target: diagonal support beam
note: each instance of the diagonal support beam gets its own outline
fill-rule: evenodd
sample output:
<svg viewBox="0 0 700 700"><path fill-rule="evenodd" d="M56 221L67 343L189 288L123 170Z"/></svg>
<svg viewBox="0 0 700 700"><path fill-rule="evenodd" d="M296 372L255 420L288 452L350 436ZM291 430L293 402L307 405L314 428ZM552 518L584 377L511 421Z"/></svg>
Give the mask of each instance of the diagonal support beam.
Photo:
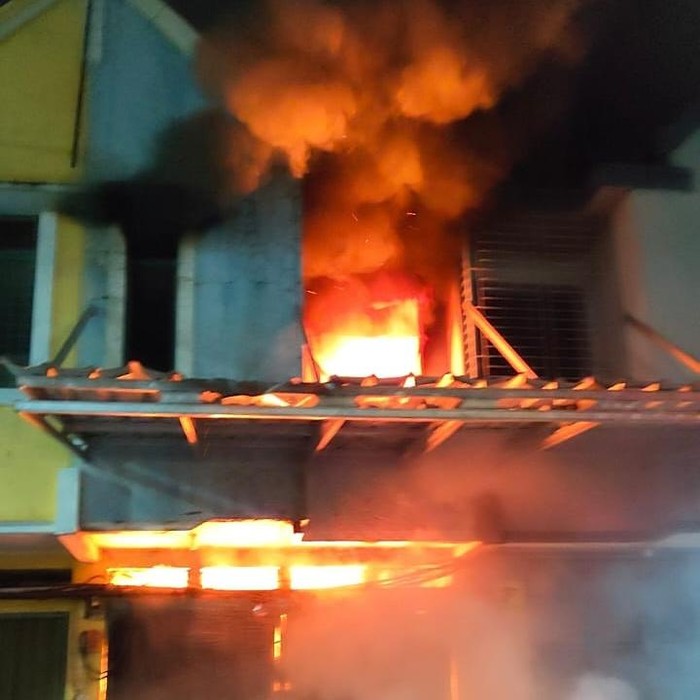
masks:
<svg viewBox="0 0 700 700"><path fill-rule="evenodd" d="M466 302L465 307L474 324L517 373L525 375L528 379L536 379L538 376L535 372L504 337L472 303Z"/></svg>
<svg viewBox="0 0 700 700"><path fill-rule="evenodd" d="M452 420L443 423L437 424L431 431L426 440L425 452L431 451L449 439L464 425L464 421Z"/></svg>
<svg viewBox="0 0 700 700"><path fill-rule="evenodd" d="M319 452L326 448L341 429L346 421L343 419L339 419L335 420L326 420L321 423L320 430L320 438L315 448L315 452Z"/></svg>
<svg viewBox="0 0 700 700"><path fill-rule="evenodd" d="M695 357L672 342L649 325L628 314L625 317L625 321L659 347L696 375L700 375L700 360Z"/></svg>
<svg viewBox="0 0 700 700"><path fill-rule="evenodd" d="M83 312L73 328L50 363L54 367L60 367L64 362L80 337L85 328L91 319L99 315L99 309L93 305L89 305Z"/></svg>
<svg viewBox="0 0 700 700"><path fill-rule="evenodd" d="M193 419L189 416L180 416L179 421L184 434L187 441L190 445L194 445L198 443L198 436L196 427Z"/></svg>
<svg viewBox="0 0 700 700"><path fill-rule="evenodd" d="M69 436L50 422L51 416L41 415L19 410L18 415L29 424L42 430L62 444L77 456L79 459L84 460L87 454L87 446L76 436L73 441Z"/></svg>
<svg viewBox="0 0 700 700"><path fill-rule="evenodd" d="M577 421L579 422L570 423L562 426L556 430L543 440L541 447L544 449L549 449L580 435L598 426L600 423L589 421Z"/></svg>

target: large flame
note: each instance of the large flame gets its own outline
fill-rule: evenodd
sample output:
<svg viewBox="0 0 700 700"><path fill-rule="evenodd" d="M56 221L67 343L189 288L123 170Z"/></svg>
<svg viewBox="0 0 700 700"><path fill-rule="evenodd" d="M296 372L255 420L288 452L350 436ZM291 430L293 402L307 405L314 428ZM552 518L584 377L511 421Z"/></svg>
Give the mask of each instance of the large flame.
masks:
<svg viewBox="0 0 700 700"><path fill-rule="evenodd" d="M421 354L423 334L430 308L428 289L416 278L400 273L379 272L373 275L357 275L340 278L320 278L308 284L305 312L305 326L312 355L321 380L333 376L363 377L373 375L380 377L396 377L411 374L420 374L422 369Z"/></svg>
<svg viewBox="0 0 700 700"><path fill-rule="evenodd" d="M289 521L262 520L210 521L188 531L165 532L159 531L86 532L79 535L84 541L83 551L93 551L97 565L103 560L103 571L111 586L168 588L199 588L206 590L245 591L303 590L321 591L356 587L367 584L389 587L397 585L415 585L423 587L442 587L450 584L454 569L462 558L477 546L478 542L411 541L319 541L305 542L294 531ZM103 575L92 569L84 571L86 576Z"/></svg>
<svg viewBox="0 0 700 700"><path fill-rule="evenodd" d="M485 195L506 175L528 141L554 117L551 100L537 99L531 90L514 91L541 65L575 60L579 54L578 0L494 1L487 3L441 2L434 0L341 0L331 3L320 0L260 0L260 12L231 14L235 21L219 23L204 35L197 54L197 68L205 89L233 115L229 148L223 148L221 170L235 197L255 190L284 159L293 177L305 178L303 215L306 348L314 372L304 372L304 378L324 379L330 376L395 376L424 372L464 371L458 331L445 340L446 279L454 273L456 229L463 230L462 215L482 205ZM387 270L408 270L429 281L436 298L436 322L427 341L421 290L397 289L381 295L367 276L385 278ZM437 359L435 342L448 346Z"/></svg>

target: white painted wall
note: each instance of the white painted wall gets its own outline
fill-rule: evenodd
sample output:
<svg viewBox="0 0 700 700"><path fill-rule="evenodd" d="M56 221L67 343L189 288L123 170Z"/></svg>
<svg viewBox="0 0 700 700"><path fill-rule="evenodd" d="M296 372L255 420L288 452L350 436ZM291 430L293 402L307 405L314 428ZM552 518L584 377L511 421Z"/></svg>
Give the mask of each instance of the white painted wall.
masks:
<svg viewBox="0 0 700 700"><path fill-rule="evenodd" d="M642 320L695 357L700 356L700 207L700 130L677 150L672 159L675 165L691 168L694 172L695 186L692 191L632 190L619 206L613 218L613 232L616 254L616 262L623 310ZM632 329L626 329L625 334L627 376L639 379L664 379L672 381L686 381L693 378L692 374Z"/></svg>

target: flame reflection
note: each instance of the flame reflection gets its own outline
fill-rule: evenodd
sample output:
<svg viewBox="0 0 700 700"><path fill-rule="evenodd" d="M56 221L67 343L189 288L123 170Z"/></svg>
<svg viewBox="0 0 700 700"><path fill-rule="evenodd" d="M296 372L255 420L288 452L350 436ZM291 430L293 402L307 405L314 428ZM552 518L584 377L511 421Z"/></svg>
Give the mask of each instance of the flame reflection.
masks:
<svg viewBox="0 0 700 700"><path fill-rule="evenodd" d="M138 568L124 567L108 569L107 573L110 584L117 586L153 587L162 588L184 588L188 587L189 569L182 567L160 566Z"/></svg>

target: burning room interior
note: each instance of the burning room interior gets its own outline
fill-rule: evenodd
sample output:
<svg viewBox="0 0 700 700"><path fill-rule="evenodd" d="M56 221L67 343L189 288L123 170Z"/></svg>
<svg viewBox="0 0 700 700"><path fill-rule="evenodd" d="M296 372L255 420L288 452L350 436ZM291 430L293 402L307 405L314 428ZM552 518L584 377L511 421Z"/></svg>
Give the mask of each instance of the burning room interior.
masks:
<svg viewBox="0 0 700 700"><path fill-rule="evenodd" d="M654 0L623 42L617 41L638 0L493 0L316 0L249 2L157 0L54 0L83 14L71 156L82 168L38 195L17 179L1 187L43 207L36 217L2 215L10 268L37 244L34 301L24 343L3 349L8 412L29 444L43 439L66 458L53 470L51 518L5 516L0 499L0 641L9 646L36 617L36 643L62 649L33 685L19 651L0 667L0 692L17 700L86 700L242 698L249 700L692 700L700 687L699 502L700 342L697 299L700 134L682 113L691 101L680 81L633 125L628 101L644 91L631 80L615 109L612 85L650 31L651 17L664 18L658 33L681 30ZM681 42L660 45L649 56L685 57L689 83L700 67ZM43 15L37 8L9 16L13 33ZM47 268L57 292L37 311ZM674 0L697 23L700 16L685 0ZM41 247L50 228L55 251Z"/></svg>

